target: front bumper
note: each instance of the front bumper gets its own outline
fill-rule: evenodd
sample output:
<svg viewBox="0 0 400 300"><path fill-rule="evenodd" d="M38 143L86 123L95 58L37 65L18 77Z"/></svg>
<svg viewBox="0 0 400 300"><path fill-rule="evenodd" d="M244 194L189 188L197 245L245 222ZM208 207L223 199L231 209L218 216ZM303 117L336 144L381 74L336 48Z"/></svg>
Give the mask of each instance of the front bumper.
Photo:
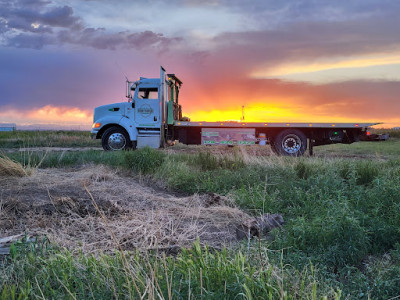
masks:
<svg viewBox="0 0 400 300"><path fill-rule="evenodd" d="M91 132L90 136L92 140L93 139L97 139L97 137L99 130L96 130L92 129Z"/></svg>

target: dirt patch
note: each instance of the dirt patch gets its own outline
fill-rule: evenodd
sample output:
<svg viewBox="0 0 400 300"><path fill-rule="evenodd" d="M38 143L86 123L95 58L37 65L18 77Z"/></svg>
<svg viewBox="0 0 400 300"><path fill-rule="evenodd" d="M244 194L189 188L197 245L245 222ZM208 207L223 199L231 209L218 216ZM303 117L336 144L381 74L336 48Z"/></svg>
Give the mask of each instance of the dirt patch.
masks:
<svg viewBox="0 0 400 300"><path fill-rule="evenodd" d="M188 197L179 197L166 192L161 192L137 182L131 178L117 174L114 170L101 166L94 166L81 169L39 169L32 176L19 178L0 178L0 236L9 236L22 233L45 235L52 241L71 249L79 248L90 253L99 250L112 250L118 248L111 236L112 231L123 249L149 249L160 248L171 249L190 246L196 239L215 247L219 247L236 241L235 228L244 220L249 219L248 215L233 206L228 198L213 194L205 195L195 195ZM96 209L90 196L85 189L85 185L91 193L101 212ZM105 216L110 227L107 227L101 214Z"/></svg>

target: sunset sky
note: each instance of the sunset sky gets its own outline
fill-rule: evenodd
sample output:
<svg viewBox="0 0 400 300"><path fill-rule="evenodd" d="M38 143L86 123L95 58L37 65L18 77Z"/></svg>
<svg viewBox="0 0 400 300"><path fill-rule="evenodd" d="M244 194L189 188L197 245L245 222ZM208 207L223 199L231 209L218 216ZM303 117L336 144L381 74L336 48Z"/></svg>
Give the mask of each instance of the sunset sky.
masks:
<svg viewBox="0 0 400 300"><path fill-rule="evenodd" d="M109 103L125 101L125 75L132 81L140 76L159 77L159 66L163 65L169 73L175 73L183 82L180 98L185 116L197 121L239 120L245 105L245 120L255 122L303 121L336 122L385 122L384 127L400 126L400 1L378 0L321 1L311 0L191 0L149 1L73 0L69 1L49 0L0 0L0 122L15 123L20 126L28 125L91 128L93 107Z"/></svg>

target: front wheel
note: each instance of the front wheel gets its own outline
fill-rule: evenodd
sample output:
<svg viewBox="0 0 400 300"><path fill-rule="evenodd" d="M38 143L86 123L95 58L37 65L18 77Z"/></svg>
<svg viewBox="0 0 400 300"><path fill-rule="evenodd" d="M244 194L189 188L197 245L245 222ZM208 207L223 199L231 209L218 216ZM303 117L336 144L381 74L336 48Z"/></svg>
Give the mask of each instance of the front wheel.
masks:
<svg viewBox="0 0 400 300"><path fill-rule="evenodd" d="M102 146L104 150L109 151L129 150L132 146L128 133L123 129L118 127L111 127L106 130L102 136Z"/></svg>
<svg viewBox="0 0 400 300"><path fill-rule="evenodd" d="M292 156L299 156L303 155L307 148L307 138L304 133L299 130L293 129L288 129L279 133L273 140L272 147L273 151L279 155Z"/></svg>

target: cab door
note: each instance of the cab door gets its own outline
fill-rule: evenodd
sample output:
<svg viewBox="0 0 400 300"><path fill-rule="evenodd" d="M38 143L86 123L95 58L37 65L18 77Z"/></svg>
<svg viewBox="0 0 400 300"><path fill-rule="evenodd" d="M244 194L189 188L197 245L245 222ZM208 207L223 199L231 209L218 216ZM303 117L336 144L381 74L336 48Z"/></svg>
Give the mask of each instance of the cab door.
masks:
<svg viewBox="0 0 400 300"><path fill-rule="evenodd" d="M152 127L156 127L157 124L160 124L160 110L159 91L158 87L153 87L139 86L136 91L134 99L135 103L135 120L138 127L144 127L148 126Z"/></svg>

